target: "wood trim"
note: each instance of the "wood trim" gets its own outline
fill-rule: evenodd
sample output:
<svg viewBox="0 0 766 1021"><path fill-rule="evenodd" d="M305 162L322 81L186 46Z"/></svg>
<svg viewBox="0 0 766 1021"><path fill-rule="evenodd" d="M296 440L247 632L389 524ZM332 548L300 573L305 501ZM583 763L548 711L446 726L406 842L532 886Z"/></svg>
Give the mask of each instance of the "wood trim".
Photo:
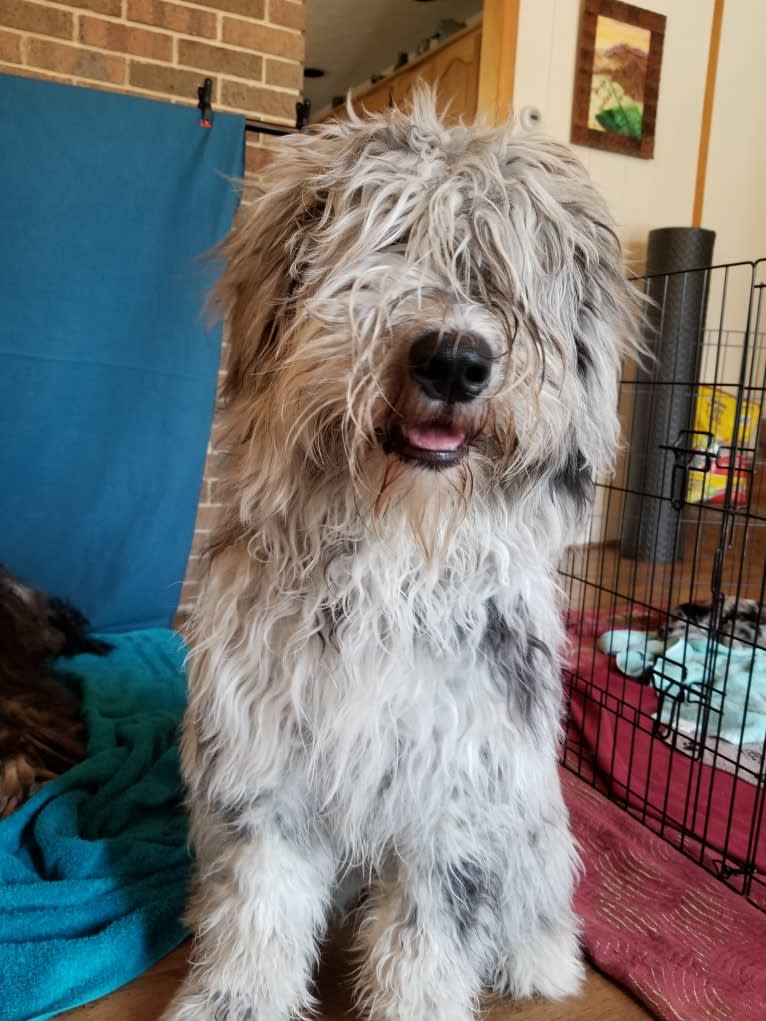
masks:
<svg viewBox="0 0 766 1021"><path fill-rule="evenodd" d="M706 82L701 123L696 180L692 217L692 227L701 227L712 120L721 32L725 0L714 0Z"/></svg>
<svg viewBox="0 0 766 1021"><path fill-rule="evenodd" d="M520 7L520 0L484 0L482 20L482 35L477 112L484 115L493 123L502 122L510 116L512 108Z"/></svg>

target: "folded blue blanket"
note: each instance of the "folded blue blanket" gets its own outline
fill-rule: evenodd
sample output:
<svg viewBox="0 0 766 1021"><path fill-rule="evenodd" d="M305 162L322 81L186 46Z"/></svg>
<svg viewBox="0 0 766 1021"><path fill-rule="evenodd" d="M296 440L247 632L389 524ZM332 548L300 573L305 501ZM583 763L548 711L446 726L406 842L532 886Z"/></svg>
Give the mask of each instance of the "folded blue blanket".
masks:
<svg viewBox="0 0 766 1021"><path fill-rule="evenodd" d="M107 657L81 656L64 664L82 700L88 735L86 758L82 763L40 789L23 807L0 824L0 1020L5 1021L36 1021L102 996L139 975L181 942L186 933L179 919L184 907L189 869L186 820L181 801L177 736L185 700L184 645L176 633L162 628L105 636L116 648Z"/></svg>
<svg viewBox="0 0 766 1021"><path fill-rule="evenodd" d="M659 691L670 691L679 704L667 698L662 704L660 722L668 726L684 725L686 732L698 737L703 717L699 707L703 693L714 712L709 726L713 732L710 736L718 737L734 745L762 744L766 738L766 649L743 646L727 647L708 637L675 638L667 641L649 633L631 630L616 630L604 633L599 640L601 650L615 656L618 669L630 676L637 677L650 673L653 686Z"/></svg>

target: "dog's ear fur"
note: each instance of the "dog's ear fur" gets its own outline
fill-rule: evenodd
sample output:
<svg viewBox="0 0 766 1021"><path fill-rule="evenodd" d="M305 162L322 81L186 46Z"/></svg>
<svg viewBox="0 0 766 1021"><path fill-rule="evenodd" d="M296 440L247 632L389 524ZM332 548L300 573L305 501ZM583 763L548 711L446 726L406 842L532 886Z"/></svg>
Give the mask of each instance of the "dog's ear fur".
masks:
<svg viewBox="0 0 766 1021"><path fill-rule="evenodd" d="M570 413L566 445L554 454L551 479L559 481L579 505L587 505L588 479L612 468L618 441L617 390L624 357L637 351L641 297L626 278L621 244L607 206L584 168L567 146L542 136L518 136L508 135L502 168L507 184L508 212L521 249L526 241L527 273L518 275L522 285L535 292L518 295L524 317L529 316L543 351L555 350L563 363L563 378L556 383L568 391L562 404ZM528 240L534 236L536 251L530 253Z"/></svg>
<svg viewBox="0 0 766 1021"><path fill-rule="evenodd" d="M242 393L252 393L262 385L268 385L268 378L279 357L279 341L294 312L293 295L301 282L301 244L323 212L323 202L310 185L311 175L318 169L308 160L311 150L305 145L297 146L285 142L277 162L262 173L256 185L243 185L243 201L233 228L216 253L223 262L223 273L211 296L211 305L217 314L225 318L231 346L222 391L224 402Z"/></svg>

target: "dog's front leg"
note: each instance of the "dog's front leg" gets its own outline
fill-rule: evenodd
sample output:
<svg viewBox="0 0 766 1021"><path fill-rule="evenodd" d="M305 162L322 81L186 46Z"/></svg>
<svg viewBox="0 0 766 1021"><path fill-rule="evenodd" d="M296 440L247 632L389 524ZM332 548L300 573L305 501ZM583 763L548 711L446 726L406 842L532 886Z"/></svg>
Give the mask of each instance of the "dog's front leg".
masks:
<svg viewBox="0 0 766 1021"><path fill-rule="evenodd" d="M467 1021L472 1020L480 989L484 961L478 921L474 914L473 881L448 868L412 868L399 861L374 887L366 904L358 935L358 949L361 959L357 985L357 999L368 1017L377 1021Z"/></svg>
<svg viewBox="0 0 766 1021"><path fill-rule="evenodd" d="M231 819L205 809L201 819L196 809L193 822L198 859L195 892L188 912L195 935L191 970L182 988L164 1016L163 1021L285 1021L312 1004L310 986L328 910L336 866L327 847L308 831L288 823L277 810L264 818L262 811L253 829L245 817L233 825Z"/></svg>
<svg viewBox="0 0 766 1021"><path fill-rule="evenodd" d="M547 802L541 801L541 812L535 821L520 826L518 835L511 840L513 853L499 893L497 907L500 930L497 943L500 953L493 984L497 991L517 997L541 996L556 999L567 997L578 992L584 978L584 969L579 941L579 924L571 904L577 859L557 779L554 773L546 787Z"/></svg>

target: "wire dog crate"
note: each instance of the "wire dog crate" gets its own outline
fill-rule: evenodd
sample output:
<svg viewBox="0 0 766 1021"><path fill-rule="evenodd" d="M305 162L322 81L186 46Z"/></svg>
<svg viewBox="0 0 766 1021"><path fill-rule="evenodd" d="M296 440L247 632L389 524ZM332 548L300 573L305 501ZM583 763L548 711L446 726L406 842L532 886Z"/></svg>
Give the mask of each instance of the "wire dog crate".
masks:
<svg viewBox="0 0 766 1021"><path fill-rule="evenodd" d="M766 412L766 260L642 278L639 284L653 302L647 343L658 355L649 365L634 369L621 383L620 409L626 446L614 479L600 482L587 536L568 551L560 570L568 601L569 658L565 672L568 708L563 764L600 789L624 809L761 909L766 911L766 635L766 448L761 421Z"/></svg>

